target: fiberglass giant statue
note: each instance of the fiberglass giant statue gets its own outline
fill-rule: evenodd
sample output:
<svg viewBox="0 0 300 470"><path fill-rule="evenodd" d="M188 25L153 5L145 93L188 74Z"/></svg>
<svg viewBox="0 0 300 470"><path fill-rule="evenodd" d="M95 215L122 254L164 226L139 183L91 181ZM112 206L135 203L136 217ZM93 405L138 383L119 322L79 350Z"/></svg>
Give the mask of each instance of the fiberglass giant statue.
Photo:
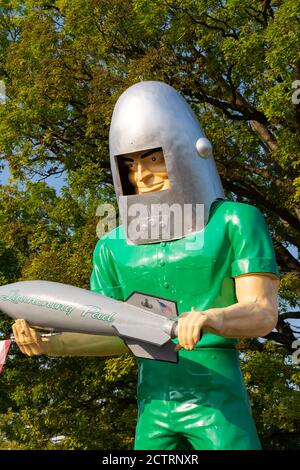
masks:
<svg viewBox="0 0 300 470"><path fill-rule="evenodd" d="M138 403L139 413L135 439L135 449L171 450L176 449L259 449L260 445L241 374L236 346L238 338L264 336L276 326L278 276L272 243L264 220L258 209L250 205L226 200L212 154L210 142L206 139L194 113L182 96L170 86L157 81L147 81L133 85L121 95L114 109L110 132L110 153L113 178L123 224L98 241L94 252L91 290L119 300L125 300L135 292L172 301L179 315L178 334L179 359L177 364L139 358ZM110 356L121 354L129 350L120 338L67 333L43 339L22 320L17 320L13 328L17 342L24 353L29 354Z"/></svg>

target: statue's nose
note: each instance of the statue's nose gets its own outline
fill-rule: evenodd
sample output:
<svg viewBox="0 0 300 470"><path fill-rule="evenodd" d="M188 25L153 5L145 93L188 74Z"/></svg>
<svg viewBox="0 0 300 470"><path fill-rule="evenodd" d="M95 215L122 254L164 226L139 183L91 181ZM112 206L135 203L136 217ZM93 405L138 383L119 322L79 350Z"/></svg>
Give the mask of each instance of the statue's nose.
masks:
<svg viewBox="0 0 300 470"><path fill-rule="evenodd" d="M143 181L150 176L151 176L151 172L146 168L145 168L141 162L138 162L137 164L137 168L136 175L137 181Z"/></svg>

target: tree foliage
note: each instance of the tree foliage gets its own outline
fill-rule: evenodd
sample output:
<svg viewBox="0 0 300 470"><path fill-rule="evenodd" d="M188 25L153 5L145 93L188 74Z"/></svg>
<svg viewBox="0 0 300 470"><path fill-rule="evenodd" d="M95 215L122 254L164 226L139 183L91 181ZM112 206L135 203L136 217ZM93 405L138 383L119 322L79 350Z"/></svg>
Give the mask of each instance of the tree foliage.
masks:
<svg viewBox="0 0 300 470"><path fill-rule="evenodd" d="M298 318L300 287L298 256L300 223L299 199L300 191L299 165L300 107L293 83L300 78L300 26L297 0L150 0L52 0L0 0L0 78L6 85L7 100L0 107L0 158L9 164L12 177L9 184L0 188L0 284L23 279L48 279L88 288L92 252L96 241L96 208L99 203L114 200L108 153L108 131L113 105L124 89L141 80L155 79L167 82L183 93L193 107L214 147L215 156L224 187L229 198L254 204L264 212L270 227L282 276L280 308L281 313L276 331L270 333L264 347L257 341L244 342L244 370L261 436L266 447L281 448L296 447L297 438L297 366L289 363L298 327L294 320ZM25 448L129 448L132 444L134 424L134 393L135 361L130 357L111 359L74 359L24 358L15 348L0 382L1 412L0 429L6 440ZM47 185L47 176L65 176L65 186L60 195ZM4 318L0 326L4 336L9 335L10 321ZM67 436L60 444L54 444L50 439L56 435ZM262 364L267 364L264 376Z"/></svg>

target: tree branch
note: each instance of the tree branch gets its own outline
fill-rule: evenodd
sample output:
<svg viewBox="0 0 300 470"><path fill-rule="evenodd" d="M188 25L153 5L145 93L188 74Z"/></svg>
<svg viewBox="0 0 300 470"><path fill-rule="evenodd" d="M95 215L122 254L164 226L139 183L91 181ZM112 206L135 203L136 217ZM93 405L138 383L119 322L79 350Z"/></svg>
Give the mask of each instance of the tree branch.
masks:
<svg viewBox="0 0 300 470"><path fill-rule="evenodd" d="M267 335L263 337L266 339L271 340L276 342L280 344L285 347L290 354L291 354L295 351L292 347L292 344L297 338L296 339L293 333L292 336L293 337L287 336L284 334L272 331Z"/></svg>
<svg viewBox="0 0 300 470"><path fill-rule="evenodd" d="M248 184L244 181L237 181L233 182L225 177L223 180L224 186L227 189L240 196L245 197L251 200L255 200L263 207L265 207L278 216L279 216L297 231L300 231L300 223L298 219L285 209L275 204L271 201L267 199L265 195L259 192L252 186Z"/></svg>
<svg viewBox="0 0 300 470"><path fill-rule="evenodd" d="M271 132L262 124L256 120L250 120L250 123L253 129L257 132L261 139L266 145L269 150L272 151L276 150L278 146L275 138Z"/></svg>
<svg viewBox="0 0 300 470"><path fill-rule="evenodd" d="M226 32L226 30L220 26L208 24L208 23L204 21L194 17L190 11L187 8L171 5L165 0L165 2L168 6L173 12L178 12L186 14L191 20L193 23L198 24L207 28L208 29L221 32L222 36L226 38L227 37L232 37L237 40L238 38L236 31L229 27L224 21L220 20L217 19L207 14L203 15L208 18L223 24L231 29L232 32Z"/></svg>
<svg viewBox="0 0 300 470"><path fill-rule="evenodd" d="M290 312L285 312L280 314L280 319L292 319L290 318L296 319L300 319L300 311L288 311Z"/></svg>
<svg viewBox="0 0 300 470"><path fill-rule="evenodd" d="M288 272L293 271L299 272L300 270L300 262L292 256L292 255L280 242L276 241L275 242L274 244L276 252L280 265L284 265L288 268Z"/></svg>

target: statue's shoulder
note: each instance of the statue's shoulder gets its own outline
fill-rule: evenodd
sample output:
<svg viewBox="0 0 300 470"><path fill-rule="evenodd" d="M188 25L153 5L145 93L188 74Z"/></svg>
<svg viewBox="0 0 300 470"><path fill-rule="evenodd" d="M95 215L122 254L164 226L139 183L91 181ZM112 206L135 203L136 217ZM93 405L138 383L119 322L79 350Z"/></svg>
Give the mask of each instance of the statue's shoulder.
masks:
<svg viewBox="0 0 300 470"><path fill-rule="evenodd" d="M234 216L246 217L251 215L260 214L260 210L256 207L252 205L247 203L238 202L232 201L224 200L222 201L218 201L214 209L215 213L221 216Z"/></svg>
<svg viewBox="0 0 300 470"><path fill-rule="evenodd" d="M104 234L98 241L96 245L96 250L100 250L102 248L112 249L120 245L122 245L126 244L126 238L123 226L121 225Z"/></svg>

